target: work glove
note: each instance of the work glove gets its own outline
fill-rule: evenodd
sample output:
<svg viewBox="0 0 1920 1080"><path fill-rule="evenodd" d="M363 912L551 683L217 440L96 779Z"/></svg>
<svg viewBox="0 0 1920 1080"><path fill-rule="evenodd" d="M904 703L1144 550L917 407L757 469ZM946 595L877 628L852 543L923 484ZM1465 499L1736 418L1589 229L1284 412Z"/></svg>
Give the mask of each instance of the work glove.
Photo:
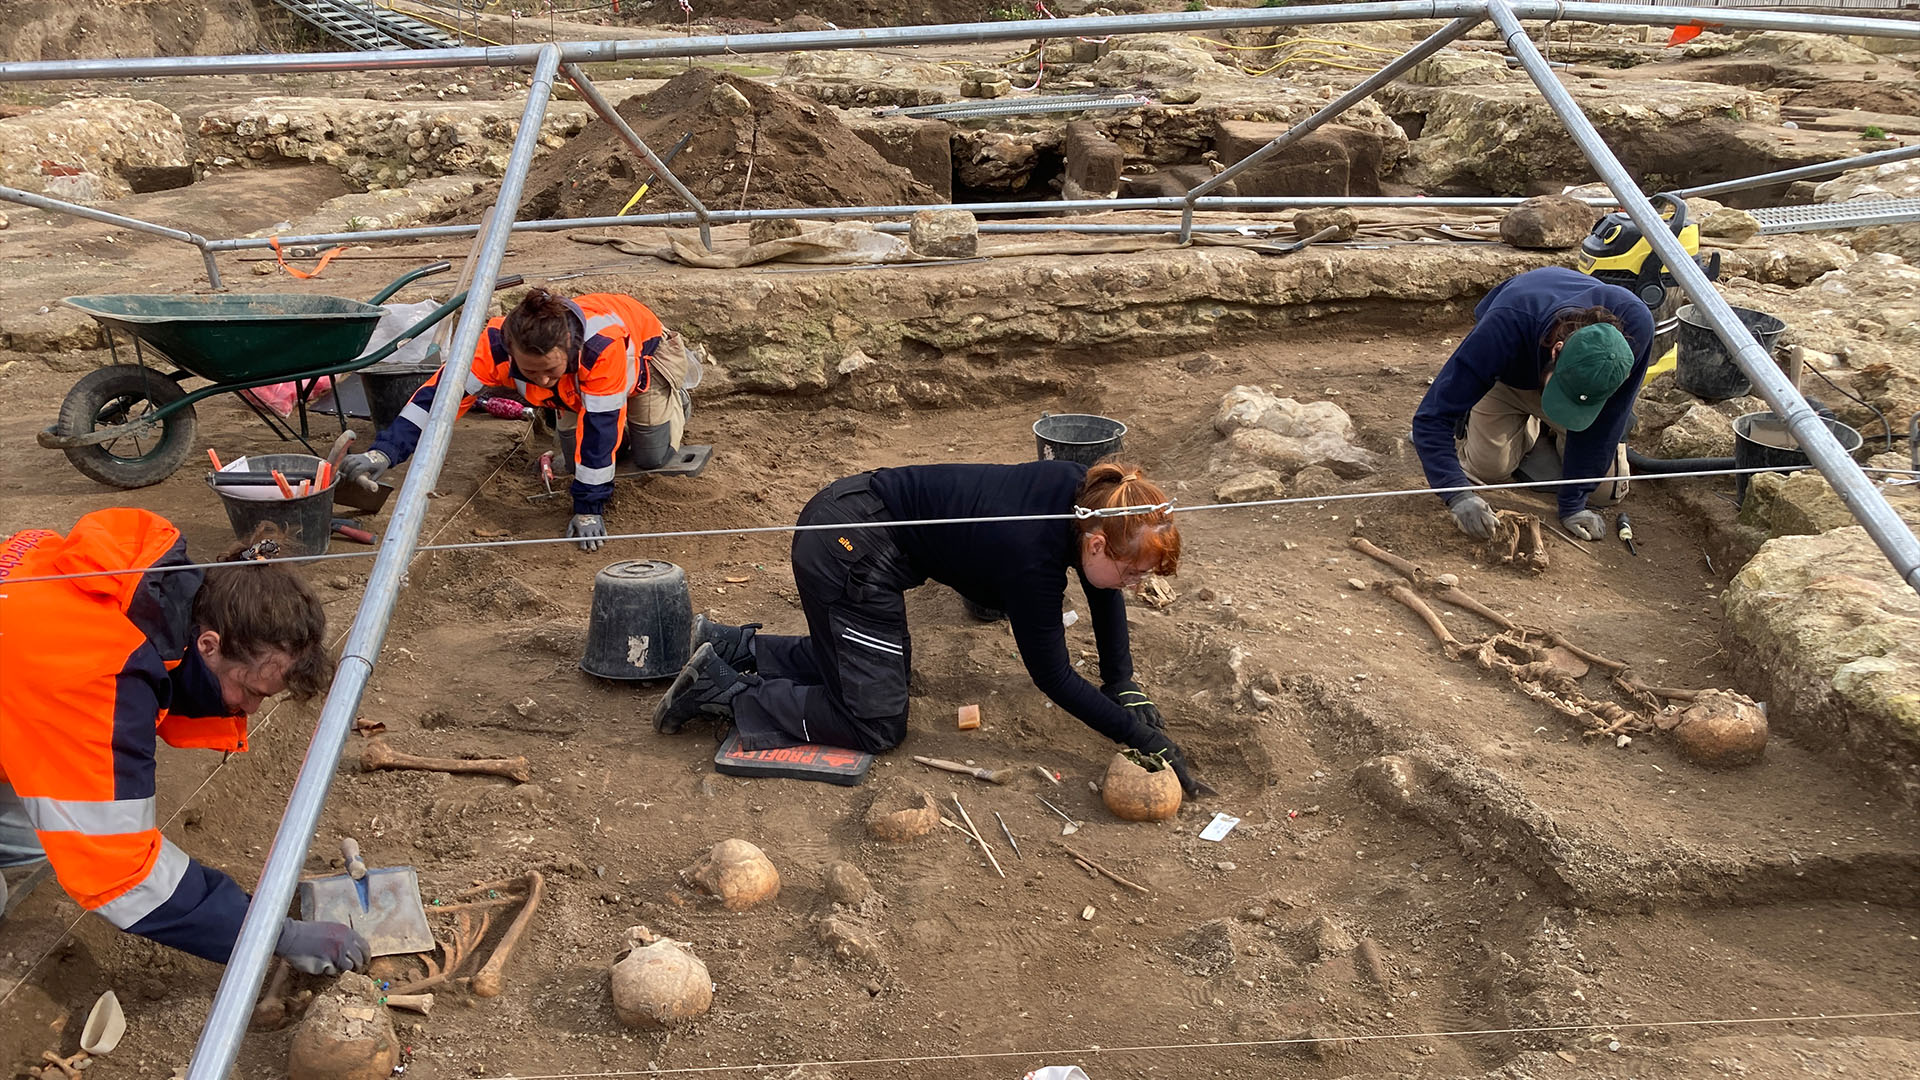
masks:
<svg viewBox="0 0 1920 1080"><path fill-rule="evenodd" d="M1459 492L1449 498L1448 505L1459 529L1468 536L1480 540L1491 540L1497 531L1498 521L1494 511L1483 498L1473 492Z"/></svg>
<svg viewBox="0 0 1920 1080"><path fill-rule="evenodd" d="M1216 790L1193 772L1179 747L1162 732L1157 730L1135 747L1145 754L1162 753L1179 780L1185 794L1189 797L1218 794Z"/></svg>
<svg viewBox="0 0 1920 1080"><path fill-rule="evenodd" d="M1578 538L1590 541L1598 541L1604 539L1607 533L1605 521L1598 512L1590 510L1583 510L1561 518L1562 525L1571 533Z"/></svg>
<svg viewBox="0 0 1920 1080"><path fill-rule="evenodd" d="M1164 718L1151 698L1131 680L1122 680L1102 686L1102 693L1126 710L1128 715L1156 730L1164 729L1165 723Z"/></svg>
<svg viewBox="0 0 1920 1080"><path fill-rule="evenodd" d="M340 473L343 480L355 482L369 490L375 490L377 482L392 463L382 451L370 450L364 453L350 455L341 460Z"/></svg>
<svg viewBox="0 0 1920 1080"><path fill-rule="evenodd" d="M576 514L572 517L564 536L578 540L580 550L587 552L599 551L607 534L603 516L599 514Z"/></svg>
<svg viewBox="0 0 1920 1080"><path fill-rule="evenodd" d="M286 918L274 951L297 970L311 975L333 976L348 970L364 970L370 962L371 954L369 943L349 925L333 922L309 922Z"/></svg>

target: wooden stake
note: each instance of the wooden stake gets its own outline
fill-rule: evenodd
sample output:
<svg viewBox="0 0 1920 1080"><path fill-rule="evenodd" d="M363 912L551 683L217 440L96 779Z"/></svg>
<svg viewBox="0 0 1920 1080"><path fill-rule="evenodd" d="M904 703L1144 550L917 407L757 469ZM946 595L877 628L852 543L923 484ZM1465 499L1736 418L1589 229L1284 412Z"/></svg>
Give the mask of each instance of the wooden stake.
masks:
<svg viewBox="0 0 1920 1080"><path fill-rule="evenodd" d="M1149 889L1122 876L1106 868L1083 854L1076 851L1067 845L1056 840L1056 844L1079 863L1124 887L1143 893L1150 893Z"/></svg>

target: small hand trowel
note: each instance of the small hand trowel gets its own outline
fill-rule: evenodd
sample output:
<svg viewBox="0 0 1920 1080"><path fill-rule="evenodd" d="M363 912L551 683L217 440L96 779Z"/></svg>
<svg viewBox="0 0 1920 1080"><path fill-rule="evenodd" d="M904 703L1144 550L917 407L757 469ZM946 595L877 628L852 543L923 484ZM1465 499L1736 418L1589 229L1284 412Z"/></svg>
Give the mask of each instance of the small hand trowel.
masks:
<svg viewBox="0 0 1920 1080"><path fill-rule="evenodd" d="M340 845L346 864L347 873L302 881L297 888L301 920L347 923L368 941L373 956L427 952L437 947L426 922L416 871L410 867L368 868L360 855L357 841L346 837Z"/></svg>

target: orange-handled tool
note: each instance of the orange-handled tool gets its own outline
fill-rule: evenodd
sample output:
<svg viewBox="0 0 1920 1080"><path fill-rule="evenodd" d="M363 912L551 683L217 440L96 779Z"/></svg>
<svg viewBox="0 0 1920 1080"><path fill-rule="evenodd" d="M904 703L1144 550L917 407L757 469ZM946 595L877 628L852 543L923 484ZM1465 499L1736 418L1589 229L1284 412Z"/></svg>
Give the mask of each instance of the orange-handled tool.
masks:
<svg viewBox="0 0 1920 1080"><path fill-rule="evenodd" d="M285 499L292 499L296 497L293 489L279 470L272 470L271 474L276 484Z"/></svg>
<svg viewBox="0 0 1920 1080"><path fill-rule="evenodd" d="M332 463L324 460L320 465L314 483L315 490L323 491L331 487L332 471Z"/></svg>
<svg viewBox="0 0 1920 1080"><path fill-rule="evenodd" d="M208 455L214 471L218 472L222 471L223 467L216 451L210 447L207 450Z"/></svg>

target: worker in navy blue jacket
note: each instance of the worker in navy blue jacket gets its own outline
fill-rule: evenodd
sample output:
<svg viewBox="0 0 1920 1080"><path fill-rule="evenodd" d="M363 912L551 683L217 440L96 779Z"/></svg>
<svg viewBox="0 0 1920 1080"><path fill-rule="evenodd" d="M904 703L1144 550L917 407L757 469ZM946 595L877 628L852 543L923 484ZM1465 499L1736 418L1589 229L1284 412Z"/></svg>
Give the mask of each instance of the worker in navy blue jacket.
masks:
<svg viewBox="0 0 1920 1080"><path fill-rule="evenodd" d="M878 753L906 737L910 647L904 592L932 578L976 604L1006 612L1019 653L1035 685L1063 709L1108 738L1147 753L1163 752L1189 794L1212 792L1192 772L1150 697L1134 682L1123 589L1177 570L1181 542L1163 491L1130 466L1052 460L1015 465L932 465L878 470L838 480L811 499L799 517L801 526L1055 515L1053 519L803 530L793 538L793 568L810 636L756 635L757 626L729 626L695 616L692 658L655 709L655 729L672 734L703 713L736 724L743 748L760 750L812 742ZM1070 570L1079 577L1098 648L1100 687L1076 672L1066 642L1061 607ZM1077 517L1075 511L1152 506L1152 513Z"/></svg>
<svg viewBox="0 0 1920 1080"><path fill-rule="evenodd" d="M1430 485L1439 489L1507 482L1518 469L1530 480L1580 479L1558 488L1558 516L1571 534L1593 541L1605 536L1605 522L1588 505L1609 506L1627 493L1624 437L1634 402L1649 365L1655 329L1651 311L1632 292L1565 268L1549 267L1521 274L1496 286L1475 309L1476 323L1439 372L1412 420L1412 439ZM1496 530L1495 514L1480 494L1458 491L1442 494L1462 532L1489 540Z"/></svg>

